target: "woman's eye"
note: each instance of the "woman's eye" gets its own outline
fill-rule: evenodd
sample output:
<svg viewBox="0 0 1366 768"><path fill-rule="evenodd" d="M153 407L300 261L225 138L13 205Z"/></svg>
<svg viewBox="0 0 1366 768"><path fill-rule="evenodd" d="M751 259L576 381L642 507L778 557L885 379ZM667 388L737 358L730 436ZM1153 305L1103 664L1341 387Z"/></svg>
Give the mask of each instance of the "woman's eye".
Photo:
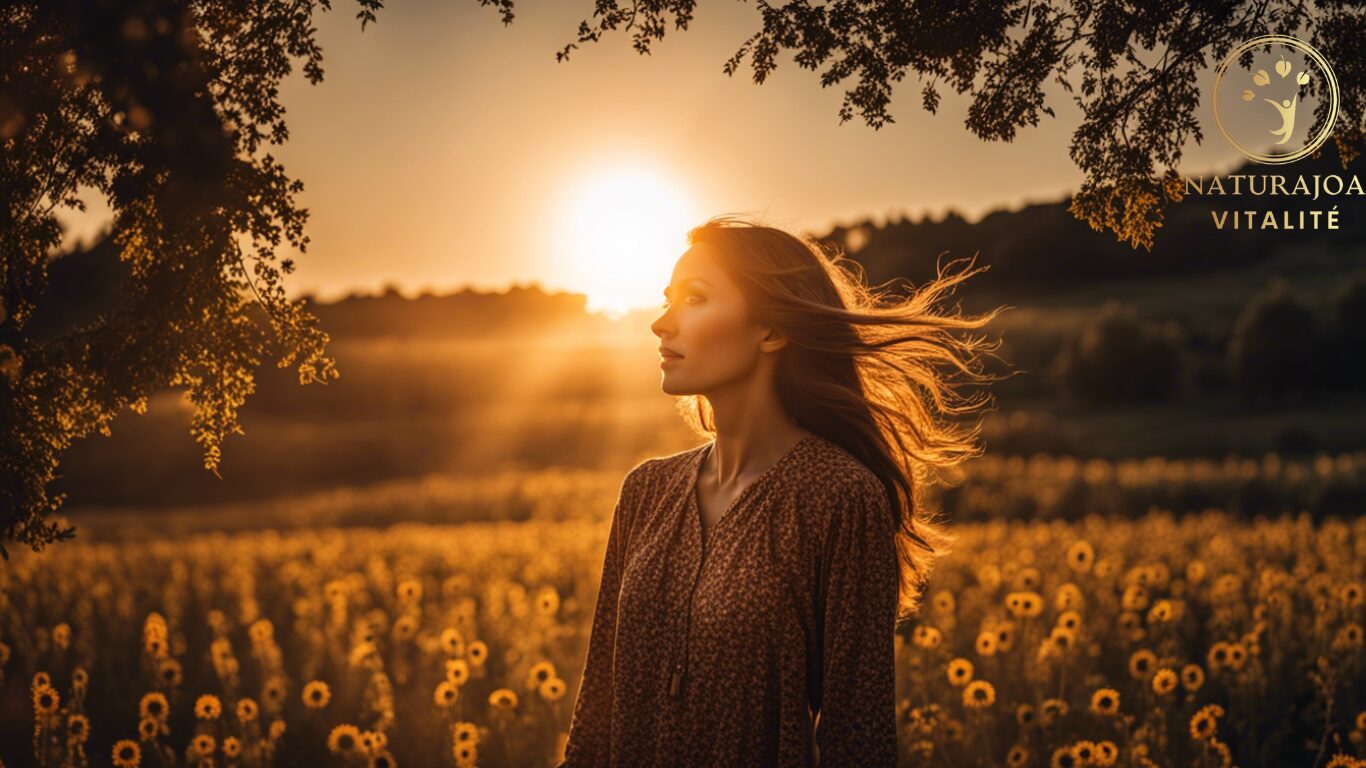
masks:
<svg viewBox="0 0 1366 768"><path fill-rule="evenodd" d="M688 303L688 300L692 299L696 299L700 300L703 298L699 295L694 294L690 294L683 297L684 303ZM666 299L662 302L661 307L667 309L672 302Z"/></svg>

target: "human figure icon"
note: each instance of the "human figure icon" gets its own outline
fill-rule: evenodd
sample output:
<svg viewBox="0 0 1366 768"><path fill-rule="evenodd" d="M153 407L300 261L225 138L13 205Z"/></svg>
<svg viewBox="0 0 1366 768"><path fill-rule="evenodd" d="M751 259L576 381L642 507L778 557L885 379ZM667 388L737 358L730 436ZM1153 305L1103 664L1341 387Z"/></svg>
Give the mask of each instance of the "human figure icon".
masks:
<svg viewBox="0 0 1366 768"><path fill-rule="evenodd" d="M1278 102L1271 99L1263 99L1275 106L1282 118L1282 126L1269 132L1282 138L1275 144L1283 144L1287 142L1292 134L1298 95L1297 93L1293 99L1285 99Z"/></svg>

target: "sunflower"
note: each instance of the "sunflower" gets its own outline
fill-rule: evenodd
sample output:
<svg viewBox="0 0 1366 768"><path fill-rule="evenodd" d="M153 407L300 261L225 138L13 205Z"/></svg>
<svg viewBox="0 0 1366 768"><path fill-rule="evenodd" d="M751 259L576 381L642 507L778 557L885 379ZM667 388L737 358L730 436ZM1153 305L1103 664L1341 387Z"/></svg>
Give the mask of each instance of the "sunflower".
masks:
<svg viewBox="0 0 1366 768"><path fill-rule="evenodd" d="M272 741L276 741L283 737L286 730L286 723L281 719L274 719L269 726L268 736Z"/></svg>
<svg viewBox="0 0 1366 768"><path fill-rule="evenodd" d="M1095 755L1095 747L1094 743L1088 740L1079 740L1073 744L1073 753L1083 765L1089 765Z"/></svg>
<svg viewBox="0 0 1366 768"><path fill-rule="evenodd" d="M1120 698L1119 692L1111 688L1101 688L1094 692L1091 699L1091 711L1104 716L1110 716L1118 713Z"/></svg>
<svg viewBox="0 0 1366 768"><path fill-rule="evenodd" d="M255 720L259 713L259 708L256 702L250 698L243 698L238 700L235 708L237 717L240 722L250 722Z"/></svg>
<svg viewBox="0 0 1366 768"><path fill-rule="evenodd" d="M1338 630L1332 642L1333 649L1337 651L1354 651L1360 649L1363 644L1363 629L1359 624L1352 622L1344 625Z"/></svg>
<svg viewBox="0 0 1366 768"><path fill-rule="evenodd" d="M536 599L536 608L538 613L543 616L552 616L558 611L561 601L558 592L552 587L546 587L539 592Z"/></svg>
<svg viewBox="0 0 1366 768"><path fill-rule="evenodd" d="M259 644L263 644L272 639L274 634L273 624L269 619L263 618L252 623L249 628L249 636L253 643Z"/></svg>
<svg viewBox="0 0 1366 768"><path fill-rule="evenodd" d="M550 702L555 702L560 700L565 694L567 687L565 681L557 677L553 677L540 684L538 691L543 698Z"/></svg>
<svg viewBox="0 0 1366 768"><path fill-rule="evenodd" d="M1118 748L1115 742L1107 739L1096 743L1095 746L1094 765L1104 768L1114 765L1117 762L1119 753Z"/></svg>
<svg viewBox="0 0 1366 768"><path fill-rule="evenodd" d="M220 715L222 710L221 703L217 696L210 694L205 694L198 697L194 706L194 711L197 718L204 720L210 720L217 719Z"/></svg>
<svg viewBox="0 0 1366 768"><path fill-rule="evenodd" d="M448 627L442 631L440 638L440 646L445 653L450 656L461 656L464 652L464 643L463 638L458 629L452 627Z"/></svg>
<svg viewBox="0 0 1366 768"><path fill-rule="evenodd" d="M1054 602L1055 607L1059 612L1078 611L1085 606L1085 598L1080 588L1072 582L1065 582L1058 587L1055 593Z"/></svg>
<svg viewBox="0 0 1366 768"><path fill-rule="evenodd" d="M1235 670L1241 669L1246 659L1247 653L1246 647L1240 642L1228 643L1228 665Z"/></svg>
<svg viewBox="0 0 1366 768"><path fill-rule="evenodd" d="M1027 703L1022 703L1016 709L1015 715L1018 724L1023 728L1027 728L1033 725L1036 721L1036 713L1034 707Z"/></svg>
<svg viewBox="0 0 1366 768"><path fill-rule="evenodd" d="M1078 540L1068 548L1066 558L1069 567L1080 574L1090 570L1094 562L1095 555L1092 545L1085 540Z"/></svg>
<svg viewBox="0 0 1366 768"><path fill-rule="evenodd" d="M436 705L444 708L452 706L456 703L459 693L459 688L448 680L442 680L437 686L434 693L434 700Z"/></svg>
<svg viewBox="0 0 1366 768"><path fill-rule="evenodd" d="M1027 748L1022 745L1017 744L1012 746L1007 755L1006 763L1011 768L1023 768L1029 761L1030 754Z"/></svg>
<svg viewBox="0 0 1366 768"><path fill-rule="evenodd" d="M1228 746L1223 742L1215 740L1210 742L1208 746L1210 752L1215 753L1216 765L1220 768L1230 768L1232 765L1232 757Z"/></svg>
<svg viewBox="0 0 1366 768"><path fill-rule="evenodd" d="M399 599L405 602L413 602L421 600L423 593L423 585L418 579L408 579L403 581L398 585L397 592Z"/></svg>
<svg viewBox="0 0 1366 768"><path fill-rule="evenodd" d="M528 689L536 689L544 682L555 677L555 668L552 662L546 661L541 661L531 667L528 673L527 682Z"/></svg>
<svg viewBox="0 0 1366 768"><path fill-rule="evenodd" d="M277 709L283 704L286 694L286 687L285 680L278 675L267 680L262 687L261 696L263 702L269 707L273 709Z"/></svg>
<svg viewBox="0 0 1366 768"><path fill-rule="evenodd" d="M341 754L351 754L357 750L360 744L360 735L359 730L355 725L343 724L333 728L327 739L327 746L330 751Z"/></svg>
<svg viewBox="0 0 1366 768"><path fill-rule="evenodd" d="M1063 627L1073 631L1079 630L1082 622L1081 614L1076 610L1072 609L1068 609L1060 613L1056 622L1056 626Z"/></svg>
<svg viewBox="0 0 1366 768"><path fill-rule="evenodd" d="M61 622L60 624L52 628L52 645L57 646L57 650L66 650L71 644L71 625L65 622Z"/></svg>
<svg viewBox="0 0 1366 768"><path fill-rule="evenodd" d="M461 721L456 723L453 730L453 736L454 740L457 744L464 742L477 743L479 735L477 726L473 723Z"/></svg>
<svg viewBox="0 0 1366 768"><path fill-rule="evenodd" d="M191 744L194 750L201 756L212 755L216 747L216 740L213 735L205 733L199 733L193 737Z"/></svg>
<svg viewBox="0 0 1366 768"><path fill-rule="evenodd" d="M965 658L956 658L950 662L947 668L947 674L949 682L955 686L962 686L967 684L972 678L974 670L972 662Z"/></svg>
<svg viewBox="0 0 1366 768"><path fill-rule="evenodd" d="M468 644L466 656L471 664L476 667L482 667L488 656L488 649L486 644L482 641L477 640Z"/></svg>
<svg viewBox="0 0 1366 768"><path fill-rule="evenodd" d="M991 632L983 632L978 635L975 645L977 653L981 656L988 657L995 655L997 649L996 636Z"/></svg>
<svg viewBox="0 0 1366 768"><path fill-rule="evenodd" d="M1154 675L1152 681L1152 685L1154 692L1160 695L1170 694L1177 687L1178 681L1177 673L1172 669L1164 667L1158 670Z"/></svg>
<svg viewBox="0 0 1366 768"><path fill-rule="evenodd" d="M956 608L956 601L953 593L948 590L939 590L934 596L932 600L933 609L936 613L947 614L953 613Z"/></svg>
<svg viewBox="0 0 1366 768"><path fill-rule="evenodd" d="M453 753L456 763L459 768L468 768L474 766L476 763L478 755L476 744L472 741L466 742L460 742L456 741L453 746Z"/></svg>
<svg viewBox="0 0 1366 768"><path fill-rule="evenodd" d="M1339 597L1348 607L1353 608L1359 607L1366 598L1361 584L1355 582L1351 582L1342 586L1339 593Z"/></svg>
<svg viewBox="0 0 1366 768"><path fill-rule="evenodd" d="M33 689L33 703L36 712L46 715L52 715L56 713L60 705L60 696L57 690L48 684L40 684Z"/></svg>
<svg viewBox="0 0 1366 768"><path fill-rule="evenodd" d="M1065 745L1056 748L1051 755L1050 764L1051 768L1078 768L1081 764L1070 745Z"/></svg>
<svg viewBox="0 0 1366 768"><path fill-rule="evenodd" d="M141 755L141 748L135 741L128 739L122 739L115 743L112 749L113 764L119 768L136 768L140 765Z"/></svg>
<svg viewBox="0 0 1366 768"><path fill-rule="evenodd" d="M942 635L938 629L932 626L926 625L917 625L913 632L912 639L915 644L921 648L930 649L937 647L940 643L942 639Z"/></svg>
<svg viewBox="0 0 1366 768"><path fill-rule="evenodd" d="M419 627L418 618L412 614L405 614L398 619L394 624L391 633L395 639L402 641L408 640L414 637Z"/></svg>
<svg viewBox="0 0 1366 768"><path fill-rule="evenodd" d="M445 664L446 678L454 684L458 686L464 684L469 678L470 674L469 663L464 659L446 659Z"/></svg>
<svg viewBox="0 0 1366 768"><path fill-rule="evenodd" d="M139 738L144 741L152 741L160 734L160 724L157 719L149 717L142 717L139 721Z"/></svg>
<svg viewBox="0 0 1366 768"><path fill-rule="evenodd" d="M995 701L995 693L994 688L987 680L974 680L965 687L963 693L963 701L965 706L975 709L981 709L989 706Z"/></svg>
<svg viewBox="0 0 1366 768"><path fill-rule="evenodd" d="M1216 641L1210 648L1207 655L1208 666L1212 669L1219 669L1229 662L1229 644L1223 641Z"/></svg>
<svg viewBox="0 0 1366 768"><path fill-rule="evenodd" d="M241 752L241 742L235 737L230 737L223 739L223 754L229 758L236 758Z"/></svg>
<svg viewBox="0 0 1366 768"><path fill-rule="evenodd" d="M1036 592L1030 591L1018 591L1009 593L1006 597L1006 605L1013 615L1027 618L1038 616L1042 610L1042 600Z"/></svg>
<svg viewBox="0 0 1366 768"><path fill-rule="evenodd" d="M331 696L330 690L328 686L325 682L318 680L313 680L305 686L302 695L302 699L305 705L311 709L321 709L327 705Z"/></svg>
<svg viewBox="0 0 1366 768"><path fill-rule="evenodd" d="M1043 701L1041 705L1041 722L1046 726L1050 726L1054 724L1069 712L1069 708L1065 700L1054 698L1050 698Z"/></svg>
<svg viewBox="0 0 1366 768"><path fill-rule="evenodd" d="M159 673L161 680L172 687L179 686L183 680L182 670L179 662L172 658L163 658L159 665Z"/></svg>
<svg viewBox="0 0 1366 768"><path fill-rule="evenodd" d="M1123 609L1131 611L1140 611L1146 609L1149 603L1149 592L1144 586L1137 584L1132 584L1126 588L1121 598L1121 605Z"/></svg>
<svg viewBox="0 0 1366 768"><path fill-rule="evenodd" d="M89 720L85 715L77 713L69 716L67 723L68 738L73 741L79 742L83 742L89 737Z"/></svg>
<svg viewBox="0 0 1366 768"><path fill-rule="evenodd" d="M80 688L84 688L88 685L89 677L87 671L82 667L77 667L73 668L72 677L73 686Z"/></svg>
<svg viewBox="0 0 1366 768"><path fill-rule="evenodd" d="M1148 616L1149 623L1164 623L1172 619L1174 612L1173 606L1170 600L1162 599L1155 602L1153 606L1149 609Z"/></svg>
<svg viewBox="0 0 1366 768"><path fill-rule="evenodd" d="M397 762L392 754L386 750L383 750L371 755L366 768L397 768Z"/></svg>
<svg viewBox="0 0 1366 768"><path fill-rule="evenodd" d="M518 703L518 698L516 693L510 689L504 688L500 688L493 691L490 695L488 700L490 705L502 711L510 711L516 708Z"/></svg>
<svg viewBox="0 0 1366 768"><path fill-rule="evenodd" d="M1217 732L1217 718L1224 714L1224 710L1218 704L1211 704L1203 707L1192 716L1189 727L1192 738L1199 740L1213 740Z"/></svg>
<svg viewBox="0 0 1366 768"><path fill-rule="evenodd" d="M1203 669L1197 664L1192 663L1184 665L1181 672L1181 680L1183 687L1192 692L1198 690L1203 684L1205 677Z"/></svg>
<svg viewBox="0 0 1366 768"><path fill-rule="evenodd" d="M1131 655L1129 662L1129 669L1131 676L1137 679L1145 679L1152 671L1157 662L1157 658L1155 653L1148 649L1144 648L1136 651Z"/></svg>

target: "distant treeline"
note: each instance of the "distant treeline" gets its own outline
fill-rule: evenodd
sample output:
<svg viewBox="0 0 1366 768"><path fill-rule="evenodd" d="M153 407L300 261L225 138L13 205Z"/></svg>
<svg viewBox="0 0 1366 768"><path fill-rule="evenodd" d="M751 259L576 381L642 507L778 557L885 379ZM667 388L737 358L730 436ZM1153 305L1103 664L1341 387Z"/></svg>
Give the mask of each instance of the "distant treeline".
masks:
<svg viewBox="0 0 1366 768"><path fill-rule="evenodd" d="M1238 269L1262 261L1281 247L1314 245L1356 262L1366 235L1366 204L1355 195L1319 196L1217 196L1188 194L1182 202L1169 204L1151 252L1118 242L1112 233L1095 231L1067 211L1068 201L1028 205L1016 211L994 210L972 224L952 210L937 221L927 216L917 221L900 215L880 224L870 220L835 227L818 240L842 249L863 266L874 285L901 277L917 284L935 277L937 261L981 253L978 264L990 264L988 271L973 278L963 304L972 306L972 299L1025 296L1069 291L1091 282L1121 278L1150 280L1185 274ZM1340 228L1298 231L1217 229L1211 211L1328 209L1334 205L1338 209ZM1248 163L1230 173L1284 175L1289 188L1296 176L1337 175L1346 179L1363 165L1359 160L1344 171L1334 149L1318 157L1275 168Z"/></svg>

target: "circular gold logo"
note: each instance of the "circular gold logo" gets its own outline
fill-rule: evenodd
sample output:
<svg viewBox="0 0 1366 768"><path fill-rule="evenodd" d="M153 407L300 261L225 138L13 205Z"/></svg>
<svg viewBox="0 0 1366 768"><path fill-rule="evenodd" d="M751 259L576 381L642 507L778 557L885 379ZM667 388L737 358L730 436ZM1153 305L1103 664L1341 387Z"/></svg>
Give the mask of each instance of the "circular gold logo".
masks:
<svg viewBox="0 0 1366 768"><path fill-rule="evenodd" d="M1295 161L1315 151L1330 135L1336 120L1339 103L1338 82L1328 61L1315 49L1299 39L1284 35L1265 35L1245 41L1230 53L1216 70L1212 102L1216 123L1226 139L1245 156L1260 163L1281 164ZM1300 92L1316 78L1318 98L1327 98L1330 106L1321 126L1314 124L1312 110L1305 109ZM1247 51L1255 51L1250 69L1237 66L1237 60ZM1256 148L1264 146L1276 151L1262 152Z"/></svg>

